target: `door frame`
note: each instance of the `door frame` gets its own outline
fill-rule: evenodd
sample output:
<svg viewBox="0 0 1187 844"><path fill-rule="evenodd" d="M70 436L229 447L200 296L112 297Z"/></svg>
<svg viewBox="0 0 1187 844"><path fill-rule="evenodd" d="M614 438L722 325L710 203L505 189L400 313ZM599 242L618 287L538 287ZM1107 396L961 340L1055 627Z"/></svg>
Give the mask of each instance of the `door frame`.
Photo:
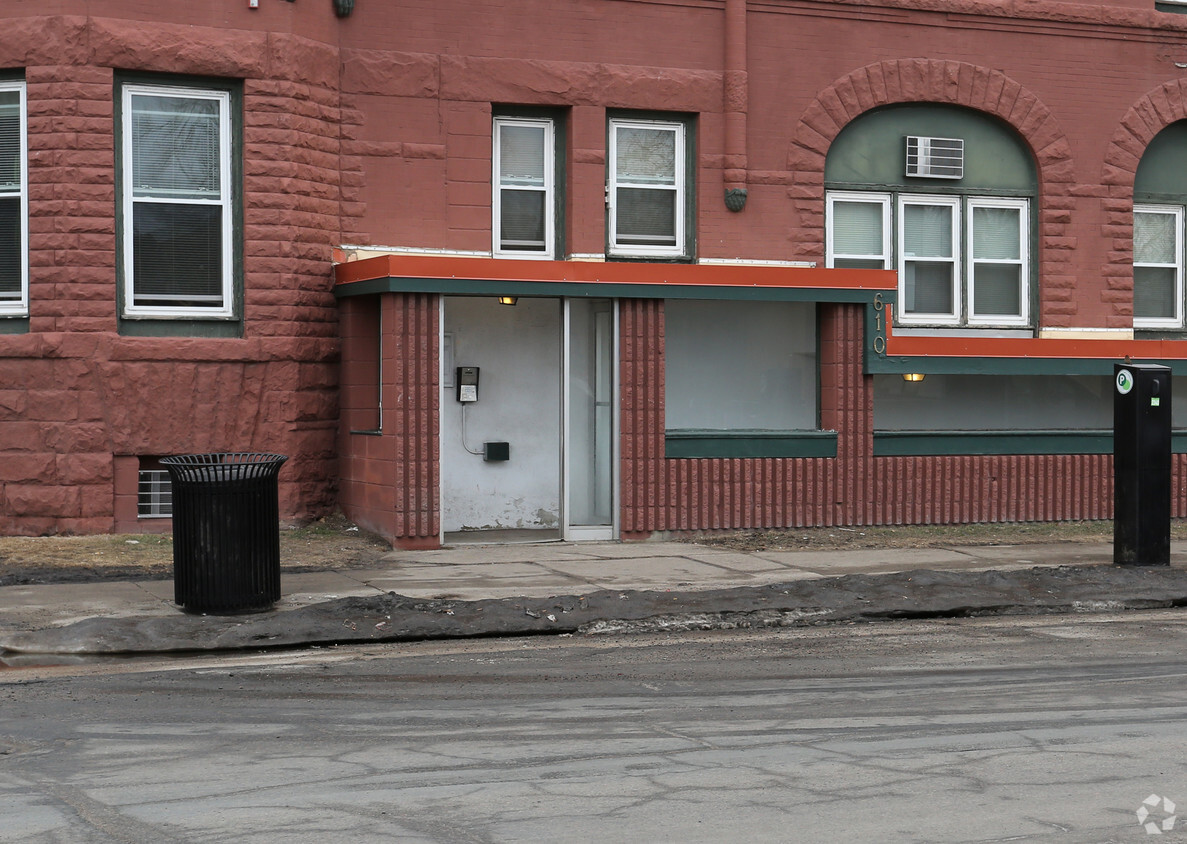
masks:
<svg viewBox="0 0 1187 844"><path fill-rule="evenodd" d="M619 314L618 299L610 297L596 297L606 299L610 305L610 409L610 523L606 525L576 525L571 523L571 484L573 473L569 467L572 454L571 417L571 303L575 297L563 297L562 325L561 446L561 507L562 537L564 541L613 541L618 539L620 491L619 476L620 445L619 356Z"/></svg>

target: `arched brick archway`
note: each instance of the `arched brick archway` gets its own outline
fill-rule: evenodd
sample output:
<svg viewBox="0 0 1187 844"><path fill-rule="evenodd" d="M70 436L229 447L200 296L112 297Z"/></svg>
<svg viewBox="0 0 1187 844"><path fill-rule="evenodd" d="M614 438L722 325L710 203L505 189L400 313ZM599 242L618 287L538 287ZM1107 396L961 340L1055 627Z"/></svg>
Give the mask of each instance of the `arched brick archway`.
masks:
<svg viewBox="0 0 1187 844"><path fill-rule="evenodd" d="M1119 197L1119 187L1131 198L1138 165L1148 145L1160 131L1176 121L1187 119L1187 81L1175 81L1161 85L1137 101L1121 120L1105 153L1101 183L1110 188L1110 196Z"/></svg>
<svg viewBox="0 0 1187 844"><path fill-rule="evenodd" d="M797 259L823 262L824 224L824 164L830 145L843 128L862 113L879 106L907 102L931 102L963 106L995 115L1014 128L1030 146L1038 167L1041 199L1040 234L1042 246L1058 246L1066 236L1073 202L1072 191L1074 179L1070 145L1050 110L1036 95L998 71L966 63L916 58L881 62L859 68L822 91L804 111L790 145L788 165L794 179L790 192L798 217L800 235L795 246ZM1075 311L1071 257L1065 248L1040 249L1041 319L1046 324L1063 324Z"/></svg>

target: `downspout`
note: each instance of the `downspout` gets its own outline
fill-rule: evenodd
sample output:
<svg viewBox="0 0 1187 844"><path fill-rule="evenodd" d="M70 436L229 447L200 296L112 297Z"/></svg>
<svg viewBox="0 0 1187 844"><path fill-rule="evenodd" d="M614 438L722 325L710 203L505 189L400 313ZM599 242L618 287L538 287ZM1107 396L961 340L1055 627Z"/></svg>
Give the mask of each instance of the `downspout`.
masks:
<svg viewBox="0 0 1187 844"><path fill-rule="evenodd" d="M747 49L747 0L725 0L723 100L724 123L724 168L725 204L730 211L739 212L744 208L747 197L747 120L748 98Z"/></svg>

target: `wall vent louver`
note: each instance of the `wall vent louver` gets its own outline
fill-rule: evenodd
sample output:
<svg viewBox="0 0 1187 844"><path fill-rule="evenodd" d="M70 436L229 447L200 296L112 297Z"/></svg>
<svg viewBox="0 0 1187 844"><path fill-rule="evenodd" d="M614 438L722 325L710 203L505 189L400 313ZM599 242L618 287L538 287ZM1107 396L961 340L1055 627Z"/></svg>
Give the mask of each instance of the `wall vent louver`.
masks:
<svg viewBox="0 0 1187 844"><path fill-rule="evenodd" d="M941 179L963 179L964 141L960 139L913 136L906 136L906 176Z"/></svg>

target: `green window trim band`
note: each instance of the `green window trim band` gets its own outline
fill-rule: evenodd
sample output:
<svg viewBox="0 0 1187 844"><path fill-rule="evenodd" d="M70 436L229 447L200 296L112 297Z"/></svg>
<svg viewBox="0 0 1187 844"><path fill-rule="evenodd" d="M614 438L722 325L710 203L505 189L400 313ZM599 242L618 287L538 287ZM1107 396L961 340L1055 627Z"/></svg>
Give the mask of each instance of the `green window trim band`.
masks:
<svg viewBox="0 0 1187 844"><path fill-rule="evenodd" d="M1111 358L1032 358L946 357L937 356L915 357L888 357L875 354L867 347L865 358L867 374L876 375L915 373L945 375L1099 375L1111 378L1114 373L1114 365L1123 361ZM1142 359L1142 363L1156 363L1170 367L1174 375L1187 375L1187 360L1150 360Z"/></svg>
<svg viewBox="0 0 1187 844"><path fill-rule="evenodd" d="M717 285L670 285L644 284L514 281L483 279L457 279L398 277L390 276L336 285L332 291L337 298L388 293L430 293L449 295L627 298L642 299L677 299L857 303L872 305L879 296L886 301L892 301L889 292L884 290L816 287L753 287Z"/></svg>
<svg viewBox="0 0 1187 844"><path fill-rule="evenodd" d="M667 430L665 434L665 458L835 458L837 454L837 433L832 431L751 431L687 430Z"/></svg>
<svg viewBox="0 0 1187 844"><path fill-rule="evenodd" d="M907 456L953 456L1075 454L1110 454L1114 452L1113 434L1112 430L1087 429L1077 430L955 431L874 431L874 457ZM1187 453L1187 431L1172 433L1172 452L1178 454Z"/></svg>

